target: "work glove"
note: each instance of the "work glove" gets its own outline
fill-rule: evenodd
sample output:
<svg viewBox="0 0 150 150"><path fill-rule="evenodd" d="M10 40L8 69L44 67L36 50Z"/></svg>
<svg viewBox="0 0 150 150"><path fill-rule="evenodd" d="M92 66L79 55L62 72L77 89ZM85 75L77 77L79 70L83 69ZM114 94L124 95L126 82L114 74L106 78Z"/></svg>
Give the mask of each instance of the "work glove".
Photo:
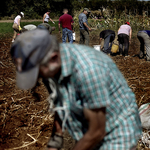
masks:
<svg viewBox="0 0 150 150"><path fill-rule="evenodd" d="M55 135L51 137L47 145L47 148L58 148L56 149L60 150L63 144L63 136L55 134Z"/></svg>
<svg viewBox="0 0 150 150"><path fill-rule="evenodd" d="M19 31L23 30L22 29L19 25Z"/></svg>
<svg viewBox="0 0 150 150"><path fill-rule="evenodd" d="M55 24L54 20L53 23L54 24Z"/></svg>

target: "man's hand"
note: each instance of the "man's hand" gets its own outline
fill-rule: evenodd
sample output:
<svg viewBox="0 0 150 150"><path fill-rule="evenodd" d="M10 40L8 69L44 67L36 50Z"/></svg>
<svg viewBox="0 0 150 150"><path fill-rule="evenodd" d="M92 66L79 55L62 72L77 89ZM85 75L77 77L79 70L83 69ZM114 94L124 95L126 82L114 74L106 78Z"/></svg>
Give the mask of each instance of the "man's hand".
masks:
<svg viewBox="0 0 150 150"><path fill-rule="evenodd" d="M53 149L52 148L55 150L56 148L56 150L61 148L63 145L63 136L55 134L54 135L53 134L47 144L47 148L49 149Z"/></svg>
<svg viewBox="0 0 150 150"><path fill-rule="evenodd" d="M63 144L63 134L61 125L61 121L60 118L59 118L57 113L55 113L55 117L53 131L52 136L47 144L47 150L56 150L60 149ZM49 148L52 147L54 148Z"/></svg>
<svg viewBox="0 0 150 150"><path fill-rule="evenodd" d="M102 108L93 110L88 109L84 109L84 115L86 119L87 119L89 124L89 128L87 132L85 134L82 139L79 140L73 149L74 150L89 150L93 148L104 138L105 134L106 115L106 110L105 108Z"/></svg>
<svg viewBox="0 0 150 150"><path fill-rule="evenodd" d="M85 24L83 25L87 27L90 32L91 30L91 28L85 23L87 22L82 23Z"/></svg>
<svg viewBox="0 0 150 150"><path fill-rule="evenodd" d="M90 31L93 29L89 28L89 32Z"/></svg>

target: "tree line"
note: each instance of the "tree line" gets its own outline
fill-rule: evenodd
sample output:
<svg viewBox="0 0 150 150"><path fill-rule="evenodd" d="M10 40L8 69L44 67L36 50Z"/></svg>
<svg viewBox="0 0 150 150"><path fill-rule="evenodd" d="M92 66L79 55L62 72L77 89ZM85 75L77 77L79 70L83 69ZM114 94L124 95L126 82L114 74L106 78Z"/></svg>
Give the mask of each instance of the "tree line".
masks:
<svg viewBox="0 0 150 150"><path fill-rule="evenodd" d="M42 17L44 13L48 10L51 10L51 15L49 16L53 18L57 18L62 14L63 8L68 8L69 12L73 17L76 10L77 11L85 7L91 8L89 9L93 10L101 10L105 8L109 9L113 12L111 13L116 13L121 14L123 10L124 11L128 14L129 12L133 14L134 15L142 15L144 11L149 17L150 13L150 2L148 1L128 0L3 0L1 1L0 10L0 19L1 19L6 16L9 16L10 19L12 19L22 10L25 14L25 18L28 19L38 19Z"/></svg>

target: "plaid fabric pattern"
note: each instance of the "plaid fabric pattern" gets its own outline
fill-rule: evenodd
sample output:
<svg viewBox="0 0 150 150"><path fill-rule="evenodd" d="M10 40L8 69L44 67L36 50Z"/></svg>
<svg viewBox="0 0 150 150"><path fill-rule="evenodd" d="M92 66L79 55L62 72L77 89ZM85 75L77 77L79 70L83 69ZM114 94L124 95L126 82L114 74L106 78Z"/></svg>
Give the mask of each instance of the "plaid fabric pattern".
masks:
<svg viewBox="0 0 150 150"><path fill-rule="evenodd" d="M97 108L106 107L106 135L102 142L96 146L94 150L128 150L137 144L137 141L141 134L141 124L138 110L134 94L128 86L124 78L112 60L102 52L99 52L89 47L81 45L69 44L60 44L60 48L62 64L61 76L58 82L58 86L60 93L59 98L55 100L55 106L58 107L63 106L65 109L65 111L59 110L58 113L63 122L66 113L68 114L66 123L65 124L66 129L67 129L72 137L76 140L80 140L88 129L88 123L85 119L83 113L83 108L93 109Z"/></svg>

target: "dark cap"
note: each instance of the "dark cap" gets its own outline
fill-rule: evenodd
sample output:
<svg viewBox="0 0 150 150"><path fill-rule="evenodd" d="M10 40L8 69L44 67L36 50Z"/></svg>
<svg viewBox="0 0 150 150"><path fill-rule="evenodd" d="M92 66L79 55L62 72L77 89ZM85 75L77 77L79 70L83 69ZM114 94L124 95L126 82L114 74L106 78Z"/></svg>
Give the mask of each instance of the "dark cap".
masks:
<svg viewBox="0 0 150 150"><path fill-rule="evenodd" d="M89 13L92 12L87 8L85 8L83 9Z"/></svg>
<svg viewBox="0 0 150 150"><path fill-rule="evenodd" d="M42 23L38 25L37 28L41 29L45 29L49 31L50 34L52 31L52 27L47 23Z"/></svg>
<svg viewBox="0 0 150 150"><path fill-rule="evenodd" d="M11 55L13 59L15 59L20 58L22 62L21 65L21 71L19 71L17 70L16 78L17 82L17 86L22 89L29 89L35 86L35 84L36 84L39 72L39 67L40 63L44 57L50 50L52 43L52 38L48 31L46 30L35 29L35 30L24 32L26 33L23 33L17 37L11 48Z"/></svg>

